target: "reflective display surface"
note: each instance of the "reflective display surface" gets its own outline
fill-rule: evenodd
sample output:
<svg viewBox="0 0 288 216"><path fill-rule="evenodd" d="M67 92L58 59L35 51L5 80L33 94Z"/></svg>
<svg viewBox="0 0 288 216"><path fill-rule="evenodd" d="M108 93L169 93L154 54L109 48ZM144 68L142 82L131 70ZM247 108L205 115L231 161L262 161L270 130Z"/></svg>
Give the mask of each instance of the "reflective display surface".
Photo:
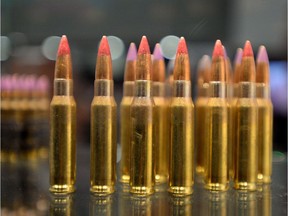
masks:
<svg viewBox="0 0 288 216"><path fill-rule="evenodd" d="M126 187L118 183L115 193L109 196L99 197L90 194L89 189L89 147L78 144L77 167L77 188L75 193L67 196L54 196L50 194L48 190L49 184L49 169L47 160L29 162L7 163L1 163L1 212L2 216L9 215L98 215L176 215L264 215L287 215L287 158L284 154L274 152L272 184L260 187L258 191L253 193L238 192L230 188L227 192L217 193L212 193L203 189L200 178L196 178L193 195L181 198L170 196L166 191L164 186L156 186L156 192L152 196L144 197L136 197L129 194Z"/></svg>

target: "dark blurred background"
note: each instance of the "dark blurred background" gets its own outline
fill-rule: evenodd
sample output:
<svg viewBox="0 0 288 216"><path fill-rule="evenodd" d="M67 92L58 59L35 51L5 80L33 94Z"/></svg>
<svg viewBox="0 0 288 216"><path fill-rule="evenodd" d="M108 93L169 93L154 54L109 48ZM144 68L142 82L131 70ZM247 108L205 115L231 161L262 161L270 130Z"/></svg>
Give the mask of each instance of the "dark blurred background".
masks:
<svg viewBox="0 0 288 216"><path fill-rule="evenodd" d="M274 150L287 151L287 0L244 0L240 1L234 0L206 0L154 1L150 0L142 1L128 1L66 0L59 1L55 0L46 1L32 0L23 1L19 0L3 0L1 6L1 74L44 74L48 76L52 85L56 53L61 34L66 34L70 43L72 54L75 85L74 91L78 109L78 143L89 145L90 128L89 124L90 114L90 106L93 96L93 88L96 56L99 42L103 34L108 36L112 54L115 85L115 96L119 108L122 95L122 87L124 67L127 49L130 42L135 42L138 46L142 35L147 35L152 52L156 42L160 42L166 62L173 58L177 45L178 37L184 36L188 44L194 93L197 63L203 54L211 55L215 39L221 39L227 50L228 55L232 61L237 47L243 47L245 40L250 39L256 55L259 46L263 44L267 49L270 60L271 78L271 94L274 107Z"/></svg>

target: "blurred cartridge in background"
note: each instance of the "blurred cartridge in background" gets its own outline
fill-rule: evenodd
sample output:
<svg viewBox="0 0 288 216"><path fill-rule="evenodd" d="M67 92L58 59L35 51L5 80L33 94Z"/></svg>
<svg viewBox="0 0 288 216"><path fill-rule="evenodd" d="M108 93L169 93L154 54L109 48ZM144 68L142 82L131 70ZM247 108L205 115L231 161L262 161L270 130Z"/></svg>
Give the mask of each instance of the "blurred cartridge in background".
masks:
<svg viewBox="0 0 288 216"><path fill-rule="evenodd" d="M168 136L167 107L167 103L165 97L165 64L163 56L162 56L160 44L157 43L154 50L153 55L152 69L153 89L153 99L155 104L153 114L153 141L155 153L155 182L160 184L167 182L168 178L168 160L169 154L168 156L169 145L168 141L169 135Z"/></svg>
<svg viewBox="0 0 288 216"><path fill-rule="evenodd" d="M198 64L198 68L197 93L197 98L195 104L195 119L196 117L195 126L195 138L196 160L196 173L201 176L205 175L204 174L204 168L205 160L207 159L206 157L205 150L208 148L204 148L205 142L205 129L206 131L205 124L205 108L207 104L208 98L209 77L211 66L211 60L209 56L208 55L204 55L200 60Z"/></svg>
<svg viewBox="0 0 288 216"><path fill-rule="evenodd" d="M120 182L125 183L129 183L130 177L130 167L131 135L131 121L130 112L131 104L133 99L134 91L135 74L136 66L137 50L134 43L131 43L128 52L126 60L125 73L124 81L123 86L123 96L120 107L120 123L121 123L120 127L121 135L120 133L121 141L121 151L120 172Z"/></svg>
<svg viewBox="0 0 288 216"><path fill-rule="evenodd" d="M94 193L105 194L109 194L114 192L114 186L116 182L116 152L117 148L116 143L116 103L113 94L114 94L112 72L112 63L109 45L106 36L103 36L99 46L95 73L94 96L91 106L91 139L90 162L90 191Z"/></svg>
<svg viewBox="0 0 288 216"><path fill-rule="evenodd" d="M234 179L235 167L236 144L237 140L236 136L237 132L236 125L237 120L236 117L236 106L238 99L239 78L242 57L243 51L241 48L238 48L235 55L234 64L233 83L233 95L230 103L231 109L231 125L232 129L231 136L232 137L231 142L231 154L232 152L231 159L231 166L229 170L229 174L231 179Z"/></svg>
<svg viewBox="0 0 288 216"><path fill-rule="evenodd" d="M270 97L270 79L269 62L267 52L265 46L260 46L258 53L257 59L256 76L256 93L258 108L258 134L257 138L258 146L258 182L263 183L271 183L272 167L272 148L273 120L273 106Z"/></svg>

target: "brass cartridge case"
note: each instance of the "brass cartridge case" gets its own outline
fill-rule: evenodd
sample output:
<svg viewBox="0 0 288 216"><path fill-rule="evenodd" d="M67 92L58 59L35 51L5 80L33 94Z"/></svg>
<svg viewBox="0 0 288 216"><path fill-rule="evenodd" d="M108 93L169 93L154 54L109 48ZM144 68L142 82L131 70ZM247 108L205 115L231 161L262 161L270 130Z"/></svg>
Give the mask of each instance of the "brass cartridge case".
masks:
<svg viewBox="0 0 288 216"><path fill-rule="evenodd" d="M235 121L236 132L237 130L236 139L237 139L235 151L235 164L234 187L236 189L245 190L249 190L253 191L256 190L257 177L258 167L257 128L258 114L257 102L255 96L255 83L251 82L239 82L239 97L235 107L235 112L236 117Z"/></svg>
<svg viewBox="0 0 288 216"><path fill-rule="evenodd" d="M182 196L192 194L193 190L194 178L193 166L194 156L194 135L193 137L194 129L194 106L191 97L191 85L190 81L179 80L175 80L173 86L173 96L171 99L170 107L169 107L171 123L171 136L169 166L169 187L168 191L176 196Z"/></svg>
<svg viewBox="0 0 288 216"><path fill-rule="evenodd" d="M270 97L270 90L267 85L260 83L256 83L256 90L258 110L258 134L257 138L258 146L258 183L271 183L272 167L272 143L273 121L273 106Z"/></svg>
<svg viewBox="0 0 288 216"><path fill-rule="evenodd" d="M51 102L50 107L50 161L50 191L54 193L69 193L74 192L75 188L74 186L76 177L76 104L74 98L72 94L73 90L73 85L72 80L66 79L54 79L54 95Z"/></svg>
<svg viewBox="0 0 288 216"><path fill-rule="evenodd" d="M224 191L228 189L229 178L228 167L228 109L229 105L225 96L226 92L226 86L224 82L214 81L209 83L209 97L206 108L206 120L205 124L206 132L206 141L205 148L206 158L204 180L206 189L220 191Z"/></svg>
<svg viewBox="0 0 288 216"><path fill-rule="evenodd" d="M153 114L153 141L155 148L155 182L160 184L167 182L168 178L168 160L169 156L168 152L169 148L169 143L168 139L169 137L168 133L167 110L167 103L164 96L165 94L165 84L160 82L153 82L153 99L155 104Z"/></svg>
<svg viewBox="0 0 288 216"><path fill-rule="evenodd" d="M124 91L123 96L120 107L121 137L121 151L120 172L120 182L125 183L129 183L130 177L130 162L131 140L131 124L130 111L133 98L134 90L134 81L125 81L124 84Z"/></svg>
<svg viewBox="0 0 288 216"><path fill-rule="evenodd" d="M135 80L135 92L131 107L131 117L132 121L131 128L132 130L131 143L130 186L130 192L135 194L142 195L148 195L154 192L155 174L154 164L153 145L152 135L153 119L153 112L154 102L152 96L151 97L152 82L148 80Z"/></svg>
<svg viewBox="0 0 288 216"><path fill-rule="evenodd" d="M197 99L195 103L195 119L196 117L195 126L195 137L196 157L196 173L201 176L205 175L204 174L204 168L205 160L207 159L206 156L205 150L207 150L208 149L204 148L205 144L205 130L206 132L205 123L205 111L208 100L208 89L209 85L208 83L204 83L199 90L199 96Z"/></svg>
<svg viewBox="0 0 288 216"><path fill-rule="evenodd" d="M105 194L109 194L114 192L114 187L116 180L116 152L117 148L116 143L116 103L113 96L113 81L106 79L95 79L95 95L92 102L91 107L91 140L90 163L90 191L94 193Z"/></svg>

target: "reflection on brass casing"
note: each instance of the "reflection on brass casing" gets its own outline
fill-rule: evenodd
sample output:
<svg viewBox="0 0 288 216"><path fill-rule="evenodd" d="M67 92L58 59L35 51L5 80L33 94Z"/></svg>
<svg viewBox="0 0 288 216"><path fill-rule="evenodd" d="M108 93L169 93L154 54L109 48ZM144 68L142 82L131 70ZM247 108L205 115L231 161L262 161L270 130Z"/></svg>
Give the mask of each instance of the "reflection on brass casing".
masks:
<svg viewBox="0 0 288 216"><path fill-rule="evenodd" d="M190 196L186 196L184 197L170 197L170 214L165 214L168 215L188 215L186 216L192 215L193 205L192 197Z"/></svg>
<svg viewBox="0 0 288 216"><path fill-rule="evenodd" d="M151 197L144 197L130 196L130 200L132 205L132 215L135 216L141 215L142 216L151 216L152 214L152 204Z"/></svg>
<svg viewBox="0 0 288 216"><path fill-rule="evenodd" d="M271 216L272 214L272 202L271 191L270 184L263 184L259 192L258 199L257 201L258 205L257 207L259 215L264 216Z"/></svg>
<svg viewBox="0 0 288 216"><path fill-rule="evenodd" d="M50 215L53 216L64 215L62 216L68 215L66 216L74 215L74 211L75 212L73 208L74 208L73 195L66 195L64 196L51 196L50 203Z"/></svg>
<svg viewBox="0 0 288 216"><path fill-rule="evenodd" d="M173 90L173 95L169 108L170 113L171 129L171 136L169 166L169 187L168 191L176 196L181 196L185 195L192 194L193 190L194 178L193 162L194 160L194 135L193 137L194 129L194 106L191 97L191 85L190 81L176 80L178 81L174 81Z"/></svg>
<svg viewBox="0 0 288 216"><path fill-rule="evenodd" d="M206 108L206 119L205 123L206 133L205 150L206 155L206 159L204 171L205 171L204 176L205 188L210 190L223 191L228 189L229 176L228 169L228 109L229 105L225 96L226 92L226 86L224 82L215 81L209 83L209 97Z"/></svg>
<svg viewBox="0 0 288 216"><path fill-rule="evenodd" d="M257 102L255 96L255 84L251 82L240 82L238 91L239 97L237 103L235 107L235 118L236 136L237 142L236 140L235 159L235 164L234 185L235 189L246 190L256 190L257 175L258 168L257 137L257 123L258 117Z"/></svg>
<svg viewBox="0 0 288 216"><path fill-rule="evenodd" d="M90 163L90 191L94 193L105 194L109 194L114 192L114 187L116 180L116 152L117 148L116 143L116 103L113 96L113 81L104 79L100 80L95 79L95 91L93 100L91 106L91 140Z"/></svg>
<svg viewBox="0 0 288 216"><path fill-rule="evenodd" d="M208 211L209 211L207 215L214 215L225 216L229 215L228 212L227 196L227 192L210 192L209 197L209 206Z"/></svg>
<svg viewBox="0 0 288 216"><path fill-rule="evenodd" d="M50 155L49 153L50 161L50 191L54 193L70 193L75 190L74 186L76 178L76 105L73 95L72 97L73 88L72 84L72 80L60 79L54 79L54 95L51 102L50 107Z"/></svg>
<svg viewBox="0 0 288 216"><path fill-rule="evenodd" d="M112 211L117 209L112 208L115 206L113 206L114 204L113 195L101 196L96 196L93 194L91 194L90 197L89 212L89 216L93 216L104 215L108 216L115 215L115 212Z"/></svg>
<svg viewBox="0 0 288 216"><path fill-rule="evenodd" d="M195 138L196 158L196 173L203 177L204 173L204 166L206 158L206 154L205 152L206 148L204 148L205 144L205 130L206 132L205 124L205 111L208 100L208 89L209 85L208 83L204 83L201 88L199 86L199 95L195 103L195 116L196 120L195 125Z"/></svg>
<svg viewBox="0 0 288 216"><path fill-rule="evenodd" d="M153 118L153 112L154 102L152 96L151 97L152 82L147 80L135 80L135 95L131 107L131 115L132 125L131 150L130 177L130 192L136 194L143 195L147 195L153 193L154 191L155 173L154 162L152 134Z"/></svg>
<svg viewBox="0 0 288 216"><path fill-rule="evenodd" d="M270 90L267 85L260 83L256 83L256 91L258 110L258 135L257 139L258 145L258 182L263 183L271 183L272 167L272 145L273 123L273 106L270 97Z"/></svg>
<svg viewBox="0 0 288 216"><path fill-rule="evenodd" d="M253 216L258 215L257 212L257 201L256 192L247 192L237 191L235 195L236 201L236 209L235 207L236 213L235 211L234 215L244 215Z"/></svg>
<svg viewBox="0 0 288 216"><path fill-rule="evenodd" d="M120 182L127 183L129 183L130 175L130 162L131 130L131 125L130 110L133 98L134 90L134 81L125 81L123 87L124 91L123 96L120 107L120 117L121 129L120 127L121 133L121 151L120 172Z"/></svg>
<svg viewBox="0 0 288 216"><path fill-rule="evenodd" d="M153 141L155 148L155 179L156 183L163 183L167 182L168 178L168 160L169 156L168 152L169 148L168 135L167 112L167 103L164 96L165 94L165 84L161 82L153 82L153 99L155 104L153 112Z"/></svg>

